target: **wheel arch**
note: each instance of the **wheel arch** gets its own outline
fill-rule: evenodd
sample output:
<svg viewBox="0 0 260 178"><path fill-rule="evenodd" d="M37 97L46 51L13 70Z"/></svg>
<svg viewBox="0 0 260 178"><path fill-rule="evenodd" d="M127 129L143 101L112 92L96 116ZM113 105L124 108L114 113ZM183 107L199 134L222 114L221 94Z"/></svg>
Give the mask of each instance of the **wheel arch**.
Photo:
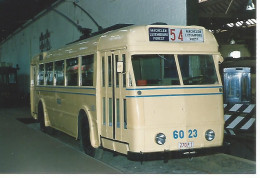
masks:
<svg viewBox="0 0 260 178"><path fill-rule="evenodd" d="M41 99L38 101L37 112L38 113L39 113L39 109L42 108L43 110L44 118L45 126L50 126L50 123L47 111L46 106L44 99ZM38 116L38 114L37 115L37 121L39 119Z"/></svg>
<svg viewBox="0 0 260 178"><path fill-rule="evenodd" d="M91 144L94 148L98 148L100 145L100 141L98 135L98 126L96 121L90 113L88 108L86 106L84 107L83 108L79 110L78 119L78 124L77 128L78 130L77 134L78 132L77 138L80 138L80 129L81 119L85 118L83 117L85 116L88 121L90 133L90 138Z"/></svg>

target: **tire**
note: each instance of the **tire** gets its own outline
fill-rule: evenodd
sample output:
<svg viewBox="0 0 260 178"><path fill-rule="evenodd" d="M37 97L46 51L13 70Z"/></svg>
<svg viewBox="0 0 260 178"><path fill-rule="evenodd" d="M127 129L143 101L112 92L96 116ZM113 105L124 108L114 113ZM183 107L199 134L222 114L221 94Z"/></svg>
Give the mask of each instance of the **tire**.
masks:
<svg viewBox="0 0 260 178"><path fill-rule="evenodd" d="M45 120L44 122L45 118L44 120L44 115L42 103L40 103L38 107L38 119L40 126L40 130L45 133L46 131Z"/></svg>
<svg viewBox="0 0 260 178"><path fill-rule="evenodd" d="M86 154L92 157L94 157L96 153L96 149L91 145L90 137L90 133L89 124L87 117L85 113L81 114L80 113L79 122L79 136L81 148Z"/></svg>

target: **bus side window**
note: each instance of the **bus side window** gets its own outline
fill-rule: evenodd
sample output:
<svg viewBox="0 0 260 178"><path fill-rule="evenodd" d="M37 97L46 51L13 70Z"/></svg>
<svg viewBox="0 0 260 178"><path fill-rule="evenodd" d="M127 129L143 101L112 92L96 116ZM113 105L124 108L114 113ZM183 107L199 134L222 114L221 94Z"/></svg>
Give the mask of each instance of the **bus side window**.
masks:
<svg viewBox="0 0 260 178"><path fill-rule="evenodd" d="M60 61L56 61L55 64L55 73L56 85L62 85L60 86L64 85L64 60Z"/></svg>
<svg viewBox="0 0 260 178"><path fill-rule="evenodd" d="M45 66L45 71L46 71L45 75L46 75L45 79L46 81L46 85L53 85L53 62L49 63L48 62Z"/></svg>
<svg viewBox="0 0 260 178"><path fill-rule="evenodd" d="M67 86L78 86L78 58L74 58L70 59L67 59L66 64L66 72L67 82Z"/></svg>
<svg viewBox="0 0 260 178"><path fill-rule="evenodd" d="M124 104L124 129L127 129L127 106L126 99L122 100L124 101L123 106Z"/></svg>
<svg viewBox="0 0 260 178"><path fill-rule="evenodd" d="M37 85L44 85L44 64L40 64L39 66L39 70L37 80Z"/></svg>
<svg viewBox="0 0 260 178"><path fill-rule="evenodd" d="M122 54L122 60L124 65L123 68L123 74L124 72L123 79L123 86L125 89L126 85L126 59L125 61L126 57L125 54Z"/></svg>
<svg viewBox="0 0 260 178"><path fill-rule="evenodd" d="M116 87L119 88L119 74L120 73L116 72ZM119 61L119 56L117 55L115 55L115 57L116 65Z"/></svg>
<svg viewBox="0 0 260 178"><path fill-rule="evenodd" d="M81 75L82 79L82 86L93 86L93 81L94 67L93 69L94 61L94 56L93 54L91 55L83 56L82 59Z"/></svg>
<svg viewBox="0 0 260 178"><path fill-rule="evenodd" d="M105 76L105 59L103 55L102 60L102 87L105 87L105 81L106 83Z"/></svg>
<svg viewBox="0 0 260 178"><path fill-rule="evenodd" d="M111 56L108 56L108 87L112 87L112 60Z"/></svg>

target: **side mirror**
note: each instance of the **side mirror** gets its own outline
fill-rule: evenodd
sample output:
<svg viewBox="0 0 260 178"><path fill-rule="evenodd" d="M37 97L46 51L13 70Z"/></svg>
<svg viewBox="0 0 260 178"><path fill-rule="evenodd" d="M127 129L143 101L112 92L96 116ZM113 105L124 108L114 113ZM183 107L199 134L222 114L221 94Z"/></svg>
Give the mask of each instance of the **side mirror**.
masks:
<svg viewBox="0 0 260 178"><path fill-rule="evenodd" d="M224 60L222 56L220 55L216 55L217 60L220 65Z"/></svg>
<svg viewBox="0 0 260 178"><path fill-rule="evenodd" d="M118 61L117 64L117 73L123 73L124 71L124 65L123 61Z"/></svg>

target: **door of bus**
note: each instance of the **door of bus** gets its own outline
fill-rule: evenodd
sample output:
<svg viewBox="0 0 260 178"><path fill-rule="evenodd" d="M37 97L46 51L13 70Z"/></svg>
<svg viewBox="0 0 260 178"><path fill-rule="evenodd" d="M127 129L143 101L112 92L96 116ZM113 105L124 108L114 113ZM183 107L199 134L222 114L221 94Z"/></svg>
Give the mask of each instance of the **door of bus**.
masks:
<svg viewBox="0 0 260 178"><path fill-rule="evenodd" d="M102 95L102 136L110 139L117 140L122 140L122 134L125 128L126 128L125 123L125 107L126 103L125 96L125 76L124 72L117 72L117 64L119 61L123 61L123 66L125 69L125 55L123 51L113 51L109 52L105 52L101 54L102 62Z"/></svg>

